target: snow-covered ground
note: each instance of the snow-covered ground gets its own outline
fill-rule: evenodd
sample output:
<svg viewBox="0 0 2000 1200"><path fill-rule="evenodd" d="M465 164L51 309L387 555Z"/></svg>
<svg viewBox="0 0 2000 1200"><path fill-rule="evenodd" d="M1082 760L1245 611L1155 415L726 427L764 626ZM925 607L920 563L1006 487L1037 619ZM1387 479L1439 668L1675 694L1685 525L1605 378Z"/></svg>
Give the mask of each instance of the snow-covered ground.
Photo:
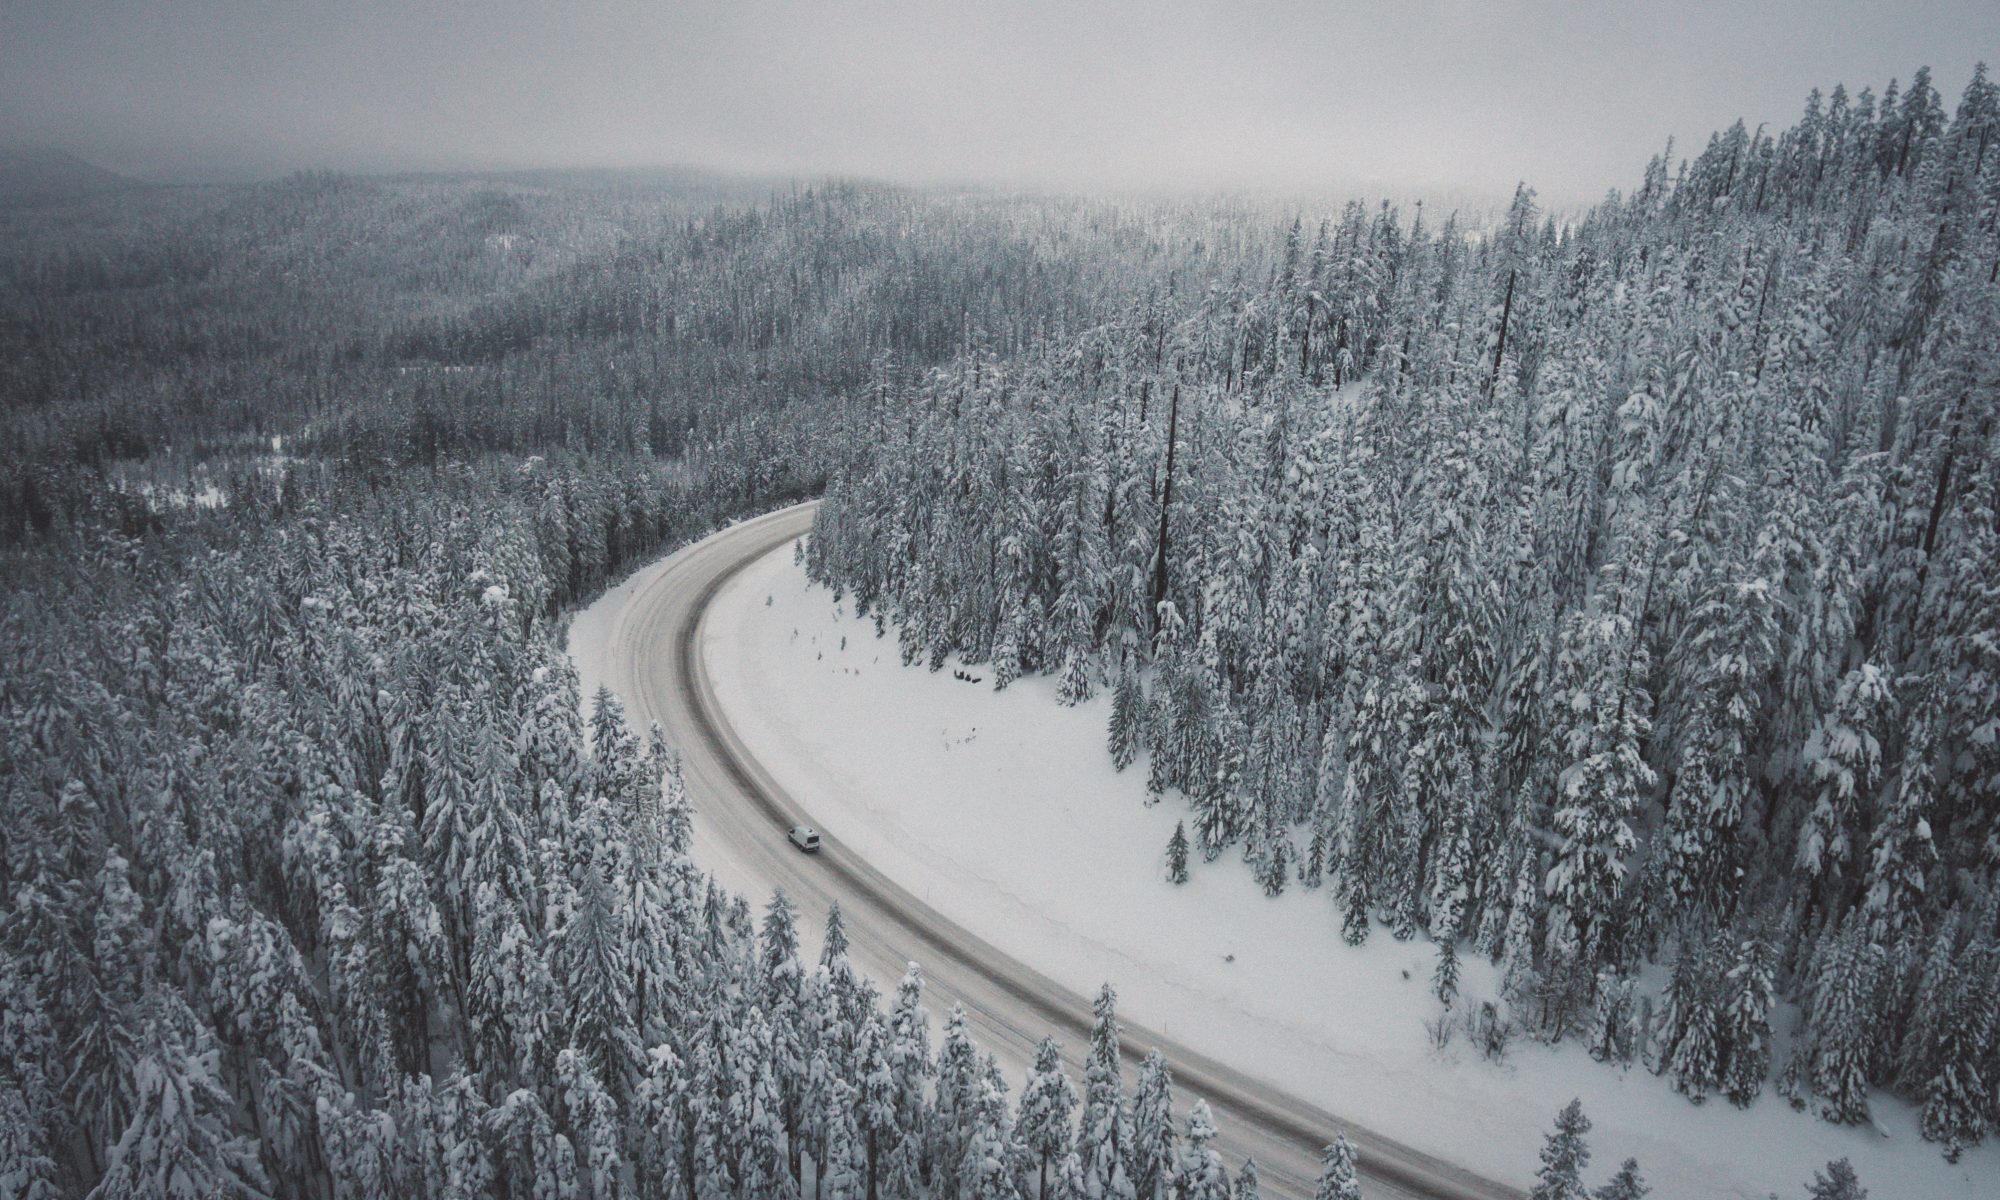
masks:
<svg viewBox="0 0 2000 1200"><path fill-rule="evenodd" d="M1434 1050L1424 1024L1438 1009L1427 988L1434 960L1429 942L1398 943L1380 928L1360 949L1343 944L1329 894L1296 887L1266 899L1234 852L1194 868L1187 885L1166 882L1163 850L1184 807L1177 796L1147 807L1144 762L1117 774L1104 748L1108 695L1071 710L1055 704L1053 679L1024 679L1002 694L982 685L899 664L895 642L809 584L786 547L746 569L715 601L702 649L719 701L750 750L823 827L952 919L1081 993L1108 978L1119 987L1121 1015L1254 1073L1328 1110L1499 1179L1526 1184L1556 1109L1576 1095L1595 1124L1593 1176L1606 1177L1625 1155L1637 1156L1659 1199L1801 1197L1805 1181L1831 1158L1851 1157L1874 1200L1949 1200L2000 1195L2000 1151L1989 1144L1953 1167L1918 1136L1910 1107L1878 1097L1878 1129L1837 1128L1792 1110L1771 1091L1745 1112L1718 1098L1695 1107L1641 1068L1623 1072L1593 1062L1574 1043L1555 1048L1518 1040L1502 1064L1487 1062L1460 1037ZM1462 1004L1495 994L1495 971L1478 958L1464 963ZM588 626L571 630L580 663L589 655Z"/></svg>

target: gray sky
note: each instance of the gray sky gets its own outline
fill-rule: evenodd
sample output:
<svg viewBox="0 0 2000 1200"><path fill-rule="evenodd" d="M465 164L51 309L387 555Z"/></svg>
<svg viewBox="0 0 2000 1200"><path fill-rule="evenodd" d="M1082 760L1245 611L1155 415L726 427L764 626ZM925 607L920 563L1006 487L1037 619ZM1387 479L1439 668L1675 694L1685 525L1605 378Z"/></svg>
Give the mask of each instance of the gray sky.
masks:
<svg viewBox="0 0 2000 1200"><path fill-rule="evenodd" d="M1928 62L1952 106L1975 61L2000 51L2000 4L1990 0L1598 0L1594 3L1294 0L1108 2L824 0L0 0L0 143L56 144L116 168L159 175L267 173L317 165L356 170L686 164L753 172L852 174L915 181L988 181L1077 188L1507 188L1523 177L1552 199L1593 198L1608 186L1627 188L1670 133L1697 151L1708 132L1736 118L1789 124L1813 84L1880 85Z"/></svg>

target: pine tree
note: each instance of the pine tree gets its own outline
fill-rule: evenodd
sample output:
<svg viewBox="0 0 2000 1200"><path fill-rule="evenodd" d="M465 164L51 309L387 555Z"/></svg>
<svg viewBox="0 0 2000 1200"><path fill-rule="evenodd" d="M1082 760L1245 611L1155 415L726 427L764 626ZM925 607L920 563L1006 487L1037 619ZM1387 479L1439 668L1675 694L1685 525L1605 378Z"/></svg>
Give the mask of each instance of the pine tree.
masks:
<svg viewBox="0 0 2000 1200"><path fill-rule="evenodd" d="M1088 700L1093 693L1090 676L1090 655L1087 646L1079 640L1071 643L1064 653L1063 666L1057 689L1057 701L1067 707L1072 707ZM1086 635L1072 634L1079 639Z"/></svg>
<svg viewBox="0 0 2000 1200"><path fill-rule="evenodd" d="M937 1067L929 1145L926 1155L933 1185L948 1189L968 1146L981 1086L979 1059L966 1031L963 1009L955 1004L947 1017Z"/></svg>
<svg viewBox="0 0 2000 1200"><path fill-rule="evenodd" d="M1362 1193L1358 1182L1356 1147L1343 1133L1325 1147L1321 1160L1321 1169L1313 1200L1362 1200Z"/></svg>
<svg viewBox="0 0 2000 1200"><path fill-rule="evenodd" d="M1585 1038L1590 1055L1601 1062L1630 1063L1636 1048L1631 1037L1634 988L1632 981L1607 968L1599 971L1595 985L1595 997L1591 1022Z"/></svg>
<svg viewBox="0 0 2000 1200"><path fill-rule="evenodd" d="M625 1164L621 1140L623 1136L619 1108L592 1073L583 1055L572 1046L557 1054L553 1081L561 1097L561 1109L566 1113L571 1143L581 1150L582 1163L590 1181L590 1194L612 1200L622 1195ZM746 1176L765 1186L772 1182L762 1168L775 1148L768 1126L759 1121L753 1132L760 1135L745 1149Z"/></svg>
<svg viewBox="0 0 2000 1200"><path fill-rule="evenodd" d="M1720 1087L1724 1049L1720 992L1711 947L1701 944L1683 954L1677 963L1669 998L1668 1032L1661 1037L1662 1068L1671 1078L1675 1089L1697 1104Z"/></svg>
<svg viewBox="0 0 2000 1200"><path fill-rule="evenodd" d="M1048 1200L1052 1170L1059 1169L1062 1161L1070 1152L1072 1141L1071 1124L1078 1099L1074 1085L1062 1070L1059 1047L1053 1038L1045 1037L1039 1045L1035 1062L1021 1094L1014 1127L1014 1140L1026 1157L1030 1168L1019 1184L1021 1192L1035 1200Z"/></svg>
<svg viewBox="0 0 2000 1200"><path fill-rule="evenodd" d="M638 1129L631 1158L635 1179L641 1181L641 1195L647 1200L663 1200L684 1195L687 1181L681 1177L683 1148L688 1136L675 1092L682 1065L668 1046L658 1045L648 1051L645 1075L634 1092L632 1115Z"/></svg>
<svg viewBox="0 0 2000 1200"><path fill-rule="evenodd" d="M1529 1200L1588 1200L1588 1193L1582 1181L1582 1172L1589 1162L1590 1152L1584 1137L1592 1126L1581 1110L1580 1101L1573 1099L1557 1116L1555 1128L1546 1138L1536 1183L1529 1193Z"/></svg>
<svg viewBox="0 0 2000 1200"><path fill-rule="evenodd" d="M1157 1050L1150 1052L1140 1067L1133 1105L1130 1177L1138 1200L1164 1200L1172 1186L1178 1163L1178 1135L1175 1125L1172 1073L1164 1057Z"/></svg>
<svg viewBox="0 0 2000 1200"><path fill-rule="evenodd" d="M1076 1153L1072 1152L1060 1164L1050 1193L1053 1200L1089 1200L1084 1181L1081 1162Z"/></svg>
<svg viewBox="0 0 2000 1200"><path fill-rule="evenodd" d="M1725 994L1718 1035L1726 1056L1720 1085L1734 1105L1747 1108L1761 1091L1770 1068L1773 1035L1770 1020L1776 994L1774 949L1763 937L1754 934L1739 940L1736 959L1725 976Z"/></svg>
<svg viewBox="0 0 2000 1200"><path fill-rule="evenodd" d="M8 1079L0 1078L0 1185L4 1185L9 1195L25 1200L58 1200L57 1165L44 1144L38 1121L21 1091Z"/></svg>
<svg viewBox="0 0 2000 1200"><path fill-rule="evenodd" d="M1752 789L1752 748L1766 702L1763 684L1777 656L1778 631L1769 579L1732 580L1714 587L1689 617L1681 654L1689 663L1687 728L1681 740L1682 770L1671 791L1668 815L1660 838L1658 919L1672 921L1695 911L1719 916L1728 904L1737 857L1737 836Z"/></svg>
<svg viewBox="0 0 2000 1200"><path fill-rule="evenodd" d="M1082 1163L1086 1193L1095 1200L1135 1200L1136 1192L1125 1165L1133 1136L1121 1084L1119 1030L1115 1014L1116 992L1106 983L1095 1000L1091 1050L1086 1064L1084 1094L1076 1151Z"/></svg>
<svg viewBox="0 0 2000 1200"><path fill-rule="evenodd" d="M1448 1009L1458 995L1459 973L1459 963L1456 944L1448 938L1437 942L1437 961L1432 980L1433 993Z"/></svg>
<svg viewBox="0 0 2000 1200"><path fill-rule="evenodd" d="M1650 728L1648 697L1631 681L1645 677L1645 651L1625 614L1600 610L1576 615L1567 626L1563 655L1573 679L1567 704L1575 722L1564 738L1571 764L1560 774L1552 827L1562 841L1545 881L1548 898L1568 912L1581 940L1588 943L1614 915L1624 873L1624 861L1638 846L1628 819L1656 778L1640 754Z"/></svg>
<svg viewBox="0 0 2000 1200"><path fill-rule="evenodd" d="M891 1148L896 1140L896 1087L887 1056L888 1031L879 1013L871 1011L863 1022L854 1065L858 1086L856 1101L866 1193L871 1199L877 1197Z"/></svg>
<svg viewBox="0 0 2000 1200"><path fill-rule="evenodd" d="M1844 1158L1828 1162L1825 1172L1815 1172L1813 1180L1808 1184L1807 1200L1865 1200L1869 1192L1861 1186L1849 1160Z"/></svg>
<svg viewBox="0 0 2000 1200"><path fill-rule="evenodd" d="M1183 822L1177 821L1175 830L1167 849L1167 860L1168 876L1171 882L1179 885L1188 881L1188 845Z"/></svg>
<svg viewBox="0 0 2000 1200"><path fill-rule="evenodd" d="M1301 860L1299 870L1299 882L1308 889L1318 889L1324 878L1327 849L1327 836L1323 824L1315 817L1307 851Z"/></svg>
<svg viewBox="0 0 2000 1200"><path fill-rule="evenodd" d="M1613 1177L1592 1193L1592 1200L1641 1200L1653 1190L1642 1181L1636 1159L1627 1158Z"/></svg>
<svg viewBox="0 0 2000 1200"><path fill-rule="evenodd" d="M1122 661L1113 694L1108 736L1110 753L1115 768L1121 772L1134 761L1139 746L1141 715L1144 701L1128 656Z"/></svg>
<svg viewBox="0 0 2000 1200"><path fill-rule="evenodd" d="M682 760L678 753L673 753L666 759L662 811L662 835L665 846L676 856L685 857L690 853L692 842L692 808L688 798Z"/></svg>
<svg viewBox="0 0 2000 1200"><path fill-rule="evenodd" d="M994 686L995 691L1005 690L1019 675L1021 670L1022 631L1026 618L1018 599L1010 596L1009 604L1001 621L993 652Z"/></svg>
<svg viewBox="0 0 2000 1200"><path fill-rule="evenodd" d="M1881 722L1893 709L1893 691L1888 675L1873 663L1864 663L1841 681L1831 710L1815 730L1805 750L1805 759L1819 787L1812 809L1801 829L1796 864L1814 876L1839 872L1853 859L1863 810L1878 788L1882 772Z"/></svg>
<svg viewBox="0 0 2000 1200"><path fill-rule="evenodd" d="M1875 1035L1881 952L1868 938L1858 910L1840 930L1832 932L1813 966L1806 1028L1794 1051L1795 1073L1806 1090L1819 1098L1821 1115L1838 1124L1856 1124L1868 1119L1869 1075L1877 1048Z"/></svg>
<svg viewBox="0 0 2000 1200"><path fill-rule="evenodd" d="M892 1185L885 1190L893 1198L915 1190L920 1193L926 1151L931 1139L929 1124L932 1115L926 1096L933 1069L929 1045L929 1016L921 1001L925 982L919 965L911 963L898 989L891 1013L888 1055L894 1097L896 1136L891 1155Z"/></svg>
<svg viewBox="0 0 2000 1200"><path fill-rule="evenodd" d="M1944 991L1945 1018L1940 1024L1933 1060L1936 1064L1922 1090L1921 1132L1927 1140L1942 1144L1947 1161L1957 1162L1966 1148L1979 1145L1991 1127L1993 1102L1985 1074L1996 1035L1996 995L2000 990L1993 977L1999 956L1988 949L1974 948L1953 971Z"/></svg>
<svg viewBox="0 0 2000 1200"><path fill-rule="evenodd" d="M1205 1100L1197 1099L1190 1109L1187 1121L1184 1147L1177 1175L1175 1194L1181 1200L1228 1200L1230 1193L1230 1180L1220 1155L1208 1146L1217 1133L1210 1110Z"/></svg>
<svg viewBox="0 0 2000 1200"><path fill-rule="evenodd" d="M622 935L623 922L617 908L614 886L595 852L582 866L575 909L557 934L554 971L567 1002L566 1025L570 1042L584 1054L593 1074L609 1086L615 1096L623 1094L627 1081L638 1078L642 1057L632 1020L630 950Z"/></svg>
<svg viewBox="0 0 2000 1200"><path fill-rule="evenodd" d="M836 1078L831 1081L822 1122L825 1129L823 1154L818 1166L816 1184L819 1200L865 1200L867 1195L860 1143L861 1137L856 1124L856 1099L854 1090L842 1080Z"/></svg>
<svg viewBox="0 0 2000 1200"><path fill-rule="evenodd" d="M1502 992L1517 1013L1527 1013L1532 998L1540 994L1541 982L1536 960L1537 931L1541 913L1541 873L1534 850L1523 846L1519 860L1501 946Z"/></svg>
<svg viewBox="0 0 2000 1200"><path fill-rule="evenodd" d="M1938 857L1929 820L1934 799L1935 781L1930 757L1934 750L1930 718L1925 710L1916 717L1895 795L1871 836L1863 907L1869 914L1871 932L1880 941L1913 929L1920 917L1918 910L1926 892L1926 876Z"/></svg>
<svg viewBox="0 0 2000 1200"><path fill-rule="evenodd" d="M1557 1041L1570 1032L1580 1007L1585 1003L1592 978L1586 953L1569 910L1557 909L1551 914L1544 943L1538 993L1541 1012L1541 1033L1548 1041Z"/></svg>
<svg viewBox="0 0 2000 1200"><path fill-rule="evenodd" d="M1007 1134L1004 1087L999 1080L997 1067L990 1060L982 1067L980 1084L969 1113L968 1136L962 1156L957 1166L957 1195L964 1200L1015 1200L1018 1196L1010 1166L1013 1153Z"/></svg>
<svg viewBox="0 0 2000 1200"><path fill-rule="evenodd" d="M1247 1157L1237 1174L1234 1192L1234 1200L1262 1200L1254 1157Z"/></svg>
<svg viewBox="0 0 2000 1200"><path fill-rule="evenodd" d="M131 1098L131 1117L123 1133L109 1151L104 1171L90 1195L92 1200L139 1196L178 1200L265 1196L266 1185L253 1142L231 1129L231 1102L218 1077L218 1053L179 1000L154 994L124 1089ZM199 1029L191 1045L185 1029Z"/></svg>
<svg viewBox="0 0 2000 1200"><path fill-rule="evenodd" d="M1954 979L1954 966L1959 955L1964 912L1955 906L1934 934L1929 952L1917 977L1915 992L1910 1005L1910 1016L1897 1053L1895 1080L1899 1088L1916 1090L1932 1077L1938 1064L1937 1045L1945 1022L1949 1019Z"/></svg>
<svg viewBox="0 0 2000 1200"><path fill-rule="evenodd" d="M1289 841L1282 832L1272 831L1267 834L1261 854L1256 864L1254 872L1265 895L1274 898L1282 893L1290 876L1288 849Z"/></svg>

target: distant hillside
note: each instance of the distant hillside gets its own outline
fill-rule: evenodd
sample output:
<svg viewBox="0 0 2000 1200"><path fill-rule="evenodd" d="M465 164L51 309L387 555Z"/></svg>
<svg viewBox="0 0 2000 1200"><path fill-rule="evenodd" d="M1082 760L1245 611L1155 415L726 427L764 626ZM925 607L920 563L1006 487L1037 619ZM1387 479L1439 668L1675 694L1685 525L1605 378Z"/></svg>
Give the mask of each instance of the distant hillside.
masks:
<svg viewBox="0 0 2000 1200"><path fill-rule="evenodd" d="M64 151L41 148L0 148L0 204L32 203L86 196L144 186L140 181L96 166Z"/></svg>

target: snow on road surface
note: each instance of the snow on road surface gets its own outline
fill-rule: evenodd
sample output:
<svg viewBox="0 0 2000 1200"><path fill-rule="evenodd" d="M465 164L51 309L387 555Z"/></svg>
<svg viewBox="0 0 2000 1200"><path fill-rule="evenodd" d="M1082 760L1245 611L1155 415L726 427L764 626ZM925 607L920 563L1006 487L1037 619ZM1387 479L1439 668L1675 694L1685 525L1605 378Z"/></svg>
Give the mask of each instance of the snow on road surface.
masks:
<svg viewBox="0 0 2000 1200"><path fill-rule="evenodd" d="M1194 868L1185 886L1166 882L1163 851L1185 808L1177 795L1147 806L1144 761L1115 773L1105 749L1108 694L1070 710L1055 704L1053 678L1029 678L995 694L988 668L968 667L980 684L900 664L896 642L807 582L788 546L750 566L715 598L701 650L724 714L759 761L832 834L942 913L1081 994L1107 979L1119 986L1121 1015L1247 1070L1304 1099L1478 1172L1526 1186L1556 1109L1576 1095L1595 1124L1593 1177L1607 1176L1626 1155L1637 1156L1658 1200L1802 1195L1812 1172L1834 1157L1851 1157L1874 1200L1949 1200L2000 1195L2000 1152L1988 1145L1953 1167L1918 1136L1911 1107L1877 1096L1877 1129L1837 1128L1792 1110L1770 1090L1747 1112L1717 1098L1695 1107L1642 1068L1622 1071L1592 1062L1574 1042L1553 1048L1518 1039L1501 1064L1488 1062L1459 1035L1442 1051L1432 1048L1424 1021L1439 1010L1428 989L1434 958L1429 941L1397 942L1379 927L1362 948L1345 946L1329 894L1293 886L1279 898L1264 897L1235 851ZM1461 1004L1496 994L1496 972L1476 956L1464 962ZM591 656L588 613L571 635L580 666Z"/></svg>

